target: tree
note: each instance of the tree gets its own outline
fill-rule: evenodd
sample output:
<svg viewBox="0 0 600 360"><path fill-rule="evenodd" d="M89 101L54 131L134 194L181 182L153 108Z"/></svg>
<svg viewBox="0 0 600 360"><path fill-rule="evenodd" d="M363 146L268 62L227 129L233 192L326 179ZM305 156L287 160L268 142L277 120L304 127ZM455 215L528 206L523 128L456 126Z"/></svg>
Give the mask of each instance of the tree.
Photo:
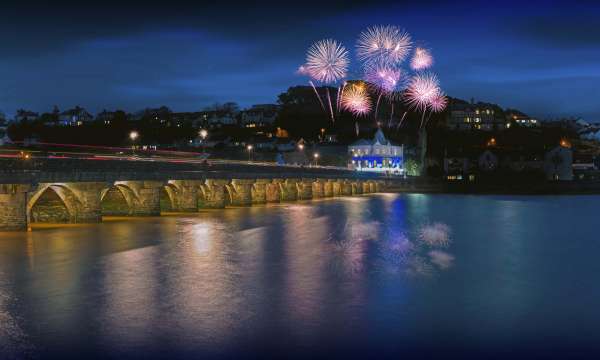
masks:
<svg viewBox="0 0 600 360"><path fill-rule="evenodd" d="M407 159L405 163L405 170L407 175L412 176L419 176L420 174L420 167L417 161L413 159Z"/></svg>

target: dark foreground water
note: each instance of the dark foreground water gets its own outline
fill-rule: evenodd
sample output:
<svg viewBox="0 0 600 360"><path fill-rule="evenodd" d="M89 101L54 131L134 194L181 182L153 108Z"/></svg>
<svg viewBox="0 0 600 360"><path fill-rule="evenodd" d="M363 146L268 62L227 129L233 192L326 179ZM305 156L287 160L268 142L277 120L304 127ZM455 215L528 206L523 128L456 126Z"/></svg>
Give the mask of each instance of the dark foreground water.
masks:
<svg viewBox="0 0 600 360"><path fill-rule="evenodd" d="M87 226L38 229L30 233L0 233L0 358L77 356L84 357L194 358L201 357L333 357L410 358L434 355L489 358L540 355L547 357L591 357L600 348L600 196L540 197L421 195L375 195L362 197L206 212L190 216L124 220Z"/></svg>

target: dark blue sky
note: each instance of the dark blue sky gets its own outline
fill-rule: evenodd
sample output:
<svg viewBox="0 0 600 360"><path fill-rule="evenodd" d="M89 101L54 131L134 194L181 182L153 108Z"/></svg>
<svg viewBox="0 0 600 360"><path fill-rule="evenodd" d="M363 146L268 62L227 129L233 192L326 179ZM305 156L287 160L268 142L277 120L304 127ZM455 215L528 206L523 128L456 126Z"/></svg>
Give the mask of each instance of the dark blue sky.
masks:
<svg viewBox="0 0 600 360"><path fill-rule="evenodd" d="M600 121L600 3L594 1L313 1L245 3L237 6L235 1L224 1L217 5L191 4L170 0L158 5L145 5L107 0L99 4L57 2L53 4L0 5L0 109L10 115L19 107L48 112L55 103L63 108L80 104L92 111L121 108L131 111L164 104L180 111L197 110L215 102L236 101L243 106L259 103L275 102L278 94L293 85L306 83L304 79L295 75L296 68L304 62L305 51L313 41L328 37L336 38L352 49L358 32L368 26L391 24L403 27L419 42L431 47L436 58L435 70L449 96L493 102L505 107L515 107L539 117L581 116L591 121Z"/></svg>

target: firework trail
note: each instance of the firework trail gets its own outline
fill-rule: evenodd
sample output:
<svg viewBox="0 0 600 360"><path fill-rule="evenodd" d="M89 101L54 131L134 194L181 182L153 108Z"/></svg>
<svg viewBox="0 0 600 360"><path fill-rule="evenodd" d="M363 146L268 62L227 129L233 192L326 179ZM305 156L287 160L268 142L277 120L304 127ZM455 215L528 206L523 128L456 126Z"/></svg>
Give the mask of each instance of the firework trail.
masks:
<svg viewBox="0 0 600 360"><path fill-rule="evenodd" d="M336 103L336 111L338 115L340 111L340 99L342 86L338 86L337 92Z"/></svg>
<svg viewBox="0 0 600 360"><path fill-rule="evenodd" d="M317 98L318 99L321 106L324 111L325 111L325 107L323 102L312 80L310 80L309 83L314 91Z"/></svg>
<svg viewBox="0 0 600 360"><path fill-rule="evenodd" d="M359 134L359 126L358 121L355 121L355 129L356 135L358 138Z"/></svg>
<svg viewBox="0 0 600 360"><path fill-rule="evenodd" d="M374 118L377 122L378 112L378 108L381 100L382 94L383 93L380 93L377 98L374 114Z"/></svg>
<svg viewBox="0 0 600 360"><path fill-rule="evenodd" d="M390 128L392 123L394 111L394 104L392 101L391 106L391 110L390 117L388 123L388 129Z"/></svg>
<svg viewBox="0 0 600 360"><path fill-rule="evenodd" d="M432 66L434 61L433 57L428 49L417 47L414 54L410 64L411 68L415 71L420 71L428 69Z"/></svg>
<svg viewBox="0 0 600 360"><path fill-rule="evenodd" d="M336 41L331 39L325 39L315 43L308 49L305 67L312 78L325 84L336 82L346 76L349 63L348 51L340 44Z"/></svg>
<svg viewBox="0 0 600 360"><path fill-rule="evenodd" d="M331 99L329 90L327 87L326 91L328 103L329 108L331 117L333 123L335 123L335 119L334 115L333 110Z"/></svg>
<svg viewBox="0 0 600 360"><path fill-rule="evenodd" d="M412 45L410 35L399 28L395 26L375 26L367 29L360 34L356 46L356 51L358 59L363 62L365 66L382 65L394 66L402 62L408 54Z"/></svg>
<svg viewBox="0 0 600 360"><path fill-rule="evenodd" d="M407 113L407 111L405 111L399 122L397 126L397 131L400 128L404 120Z"/></svg>

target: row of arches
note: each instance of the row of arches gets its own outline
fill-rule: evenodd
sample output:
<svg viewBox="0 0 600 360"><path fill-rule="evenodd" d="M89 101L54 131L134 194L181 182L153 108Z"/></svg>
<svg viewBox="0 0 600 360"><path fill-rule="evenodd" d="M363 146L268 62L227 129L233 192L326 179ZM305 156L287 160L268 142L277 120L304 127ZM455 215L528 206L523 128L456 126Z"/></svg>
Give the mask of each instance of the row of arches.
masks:
<svg viewBox="0 0 600 360"><path fill-rule="evenodd" d="M158 215L162 212L195 211L199 208L212 207L224 207L232 205L247 205L258 203L289 201L327 196L352 195L375 191L372 184L365 182L290 181L286 180L278 181L234 181L220 183L193 181L170 181L166 183L159 182L127 181L117 182L113 184L99 183L63 183L38 185L37 189L29 193L27 201L27 218L29 223L70 223L99 221L104 216Z"/></svg>

